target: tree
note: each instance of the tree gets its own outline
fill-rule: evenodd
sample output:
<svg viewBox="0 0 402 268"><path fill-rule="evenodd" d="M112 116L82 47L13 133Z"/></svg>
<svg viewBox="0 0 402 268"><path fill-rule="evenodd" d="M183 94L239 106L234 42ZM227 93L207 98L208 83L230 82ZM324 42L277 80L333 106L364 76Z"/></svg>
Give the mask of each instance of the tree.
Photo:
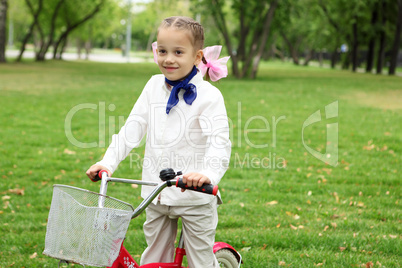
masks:
<svg viewBox="0 0 402 268"><path fill-rule="evenodd" d="M6 25L7 11L8 5L7 0L0 0L0 63L2 62L6 62L5 54L6 46Z"/></svg>
<svg viewBox="0 0 402 268"><path fill-rule="evenodd" d="M381 17L380 21L379 38L379 48L377 54L377 62L376 73L378 74L382 74L382 70L384 65L385 57L386 28L387 18L386 14L387 2L384 0L380 0L379 9L380 17Z"/></svg>
<svg viewBox="0 0 402 268"><path fill-rule="evenodd" d="M389 75L394 75L397 63L397 59L400 46L400 40L402 28L402 0L399 0L397 4L398 15L397 16L396 25L394 35L394 40L391 51L391 57L389 71Z"/></svg>
<svg viewBox="0 0 402 268"><path fill-rule="evenodd" d="M68 1L64 0L49 0L45 1L41 0L24 0L33 19L25 36L24 36L19 55L17 60L21 60L27 42L31 40L35 31L37 34L39 39L36 43L35 57L37 61L41 61L45 60L45 56L51 46L55 47L54 48L53 58L60 57L64 46L66 44L68 35L74 30L92 18L100 9L103 4L106 0L89 1L84 1L72 0ZM33 6L36 1L37 7Z"/></svg>
<svg viewBox="0 0 402 268"><path fill-rule="evenodd" d="M198 1L206 12L204 14L205 17L209 12L212 17L224 40L228 52L231 57L233 74L238 78L248 77L255 78L257 74L259 62L260 62L270 34L271 23L279 0L265 1L258 1L234 0L229 8L226 1L218 0L204 0ZM231 15L228 10L236 17L235 24L228 25L227 18Z"/></svg>
<svg viewBox="0 0 402 268"><path fill-rule="evenodd" d="M41 13L43 5L43 0L39 0L38 2L38 6L36 10L35 9L31 2L29 0L25 0L26 4L28 7L30 11L33 16L33 20L22 42L22 45L21 45L19 54L17 58L18 63L20 61L21 61L27 43L30 39L32 35L34 28L37 24L38 22L39 14Z"/></svg>
<svg viewBox="0 0 402 268"><path fill-rule="evenodd" d="M279 32L284 44L287 46L289 54L293 60L293 64L300 65L300 58L304 56L304 65L307 65L312 58L315 51L318 50L320 51L326 47L331 39L327 38L326 28L323 24L323 19L321 15L321 11L317 4L317 0L283 0L279 3L272 26L274 32Z"/></svg>
<svg viewBox="0 0 402 268"><path fill-rule="evenodd" d="M79 18L75 18L73 17L76 13L77 8L77 4L82 6L81 7L83 11L91 8L86 5L86 1L78 3L74 3L68 2L63 7L63 18L66 26L55 43L54 44L53 55L53 59L60 59L64 49L64 47L67 41L68 35L75 29L89 20L94 17L94 15L98 13L101 7L104 3L104 0L100 0L93 8L92 10L85 15Z"/></svg>
<svg viewBox="0 0 402 268"><path fill-rule="evenodd" d="M369 38L367 57L366 72L371 72L374 64L374 52L376 40L376 38L378 34L377 23L378 25L378 8L379 2L373 5L373 9L372 11L370 27L373 30L368 33L370 37Z"/></svg>

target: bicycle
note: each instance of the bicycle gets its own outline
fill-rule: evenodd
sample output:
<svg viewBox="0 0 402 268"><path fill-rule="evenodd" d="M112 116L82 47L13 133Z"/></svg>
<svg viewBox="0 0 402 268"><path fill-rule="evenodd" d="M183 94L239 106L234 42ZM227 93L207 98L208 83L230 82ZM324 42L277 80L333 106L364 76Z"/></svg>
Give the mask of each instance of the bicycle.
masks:
<svg viewBox="0 0 402 268"><path fill-rule="evenodd" d="M168 168L161 171L160 176L162 182L158 183L146 181L109 177L107 172L102 170L94 181L101 181L99 193L66 185L54 185L51 207L49 213L46 235L44 254L50 257L59 259L59 268L62 263L73 263L100 267L117 268L184 268L183 259L186 254L182 232L175 252L174 261L170 263L153 263L140 266L129 253L123 244L130 221L139 216L164 188L173 186L214 195L218 193L218 185L206 184L200 187L189 187L183 183L183 177L181 172L175 173L173 169ZM135 210L130 204L106 195L109 182L113 182L151 186L155 187L149 196L144 199ZM213 249L215 255L221 267L232 268L239 267L242 263L242 257L232 246L224 242L215 242Z"/></svg>

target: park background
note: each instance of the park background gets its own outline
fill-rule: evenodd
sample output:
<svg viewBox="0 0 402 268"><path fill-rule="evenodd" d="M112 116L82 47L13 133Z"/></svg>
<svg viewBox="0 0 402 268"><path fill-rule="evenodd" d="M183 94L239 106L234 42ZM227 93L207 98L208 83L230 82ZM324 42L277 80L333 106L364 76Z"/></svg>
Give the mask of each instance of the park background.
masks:
<svg viewBox="0 0 402 268"><path fill-rule="evenodd" d="M401 190L400 181L402 106L400 37L402 20L402 1L388 0L354 1L287 0L275 1L126 1L0 0L0 114L0 194L2 198L0 210L0 267L54 267L58 261L42 255L53 184L65 184L98 191L98 185L92 183L85 177L85 170L102 156L113 134L120 128L149 77L160 71L154 63L150 45L156 38L156 30L162 18L173 15L186 15L200 20L206 30L206 46L223 44L223 56L230 55L229 77L215 84L224 96L230 122L233 146L230 167L220 185L224 203L219 209L220 219L216 239L232 244L243 255L245 267L401 267ZM126 247L138 259L145 246L142 230L143 216L132 222L128 231ZM136 149L121 165L115 176L140 179L141 158L144 148ZM138 204L139 189L124 185L110 186L110 195L133 204ZM336 125L337 154L328 154L327 134ZM82 104L95 108L77 111L66 128L68 113ZM304 128L306 120L318 111L323 119ZM326 107L336 102L336 117L326 118ZM307 147L337 162L333 165L324 159L317 159ZM112 61L120 64L94 61Z"/></svg>

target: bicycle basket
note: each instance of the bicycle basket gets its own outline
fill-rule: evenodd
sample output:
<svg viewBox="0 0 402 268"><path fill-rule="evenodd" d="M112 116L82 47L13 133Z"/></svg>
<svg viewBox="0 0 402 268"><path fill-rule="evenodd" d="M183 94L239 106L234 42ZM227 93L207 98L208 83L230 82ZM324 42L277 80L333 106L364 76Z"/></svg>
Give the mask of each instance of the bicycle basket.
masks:
<svg viewBox="0 0 402 268"><path fill-rule="evenodd" d="M46 235L44 254L54 258L80 264L100 267L111 266L119 254L120 249L129 225L133 211L133 207L129 204L116 199L86 190L74 187L62 185L54 185L52 201L49 213ZM102 207L98 207L101 202Z"/></svg>

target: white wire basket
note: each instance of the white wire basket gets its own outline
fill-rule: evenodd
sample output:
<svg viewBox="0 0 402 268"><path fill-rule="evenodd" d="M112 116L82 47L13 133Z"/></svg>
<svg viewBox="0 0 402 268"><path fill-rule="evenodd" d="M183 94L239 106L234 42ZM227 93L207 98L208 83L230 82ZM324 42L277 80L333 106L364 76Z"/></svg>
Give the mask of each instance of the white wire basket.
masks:
<svg viewBox="0 0 402 268"><path fill-rule="evenodd" d="M51 257L69 262L98 267L111 266L119 254L119 252L132 216L133 208L130 204L121 201L107 196L103 196L97 193L74 187L62 185L54 185L52 201L48 219L46 236L44 254Z"/></svg>

